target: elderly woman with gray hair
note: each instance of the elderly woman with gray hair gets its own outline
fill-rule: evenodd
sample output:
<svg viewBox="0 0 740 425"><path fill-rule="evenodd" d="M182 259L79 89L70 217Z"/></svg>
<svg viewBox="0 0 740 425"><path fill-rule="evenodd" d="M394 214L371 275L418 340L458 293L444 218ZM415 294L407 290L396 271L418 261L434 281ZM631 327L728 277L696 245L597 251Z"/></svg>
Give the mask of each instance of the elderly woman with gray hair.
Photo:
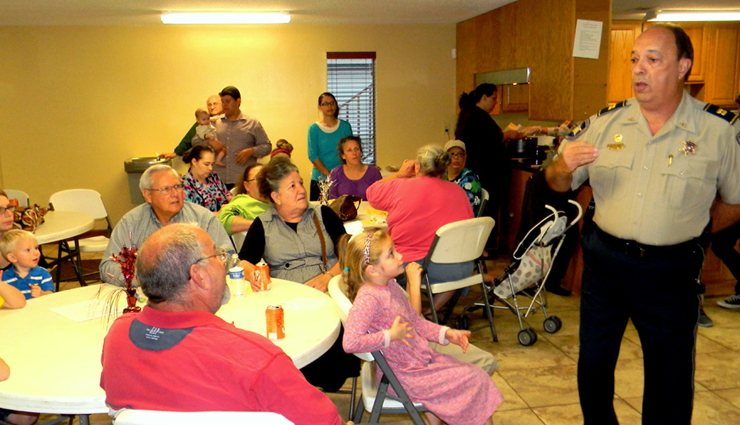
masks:
<svg viewBox="0 0 740 425"><path fill-rule="evenodd" d="M263 197L269 200L271 206L252 223L239 256L252 265L263 259L270 267L270 276L303 283L326 293L330 278L337 275L340 271L334 244L345 232L342 222L331 209L325 206L309 207L307 194L297 168L288 158L276 157L259 173L257 182ZM245 270L246 279L253 279L252 266Z"/></svg>
<svg viewBox="0 0 740 425"><path fill-rule="evenodd" d="M451 156L438 145L425 145L418 150L416 160L405 160L398 172L379 181L368 188L366 194L371 207L388 212L387 223L396 249L403 257L404 263L414 262L421 263L427 254L437 229L446 224L474 217L471 205L464 190L458 185L443 180L444 174L451 161ZM473 263L451 264L443 264L431 263L428 269L430 284L460 279L472 275ZM435 304L439 309L451 298L454 292L446 292L435 295Z"/></svg>
<svg viewBox="0 0 740 425"><path fill-rule="evenodd" d="M342 222L331 209L325 206L309 207L307 194L297 167L286 157L274 157L257 176L261 194L272 204L268 209L253 221L239 255L242 260L246 260L245 275L255 289L254 265L262 259L269 265L271 277L301 282L323 292L327 291L329 279L341 273L335 247L338 240L345 232ZM359 375L359 360L352 355L345 353L342 348L340 335L335 344L321 357L301 370L308 382L328 392L337 392L348 378Z"/></svg>

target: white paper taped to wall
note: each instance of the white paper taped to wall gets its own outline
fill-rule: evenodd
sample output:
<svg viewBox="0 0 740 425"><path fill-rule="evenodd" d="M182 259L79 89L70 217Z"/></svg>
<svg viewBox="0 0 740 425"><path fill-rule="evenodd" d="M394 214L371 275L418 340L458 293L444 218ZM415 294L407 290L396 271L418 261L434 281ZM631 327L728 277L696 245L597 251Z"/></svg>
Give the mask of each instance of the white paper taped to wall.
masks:
<svg viewBox="0 0 740 425"><path fill-rule="evenodd" d="M573 52L573 56L583 58L598 59L602 35L603 22L597 21L581 20L577 20Z"/></svg>

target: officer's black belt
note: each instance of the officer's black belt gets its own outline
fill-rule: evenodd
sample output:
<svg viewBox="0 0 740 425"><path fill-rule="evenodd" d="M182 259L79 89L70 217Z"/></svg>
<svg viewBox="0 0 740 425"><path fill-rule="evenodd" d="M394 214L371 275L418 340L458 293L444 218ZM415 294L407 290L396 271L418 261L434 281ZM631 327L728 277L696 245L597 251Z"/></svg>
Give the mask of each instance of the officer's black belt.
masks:
<svg viewBox="0 0 740 425"><path fill-rule="evenodd" d="M633 258L646 258L667 257L679 255L687 255L699 247L699 237L676 245L662 246L647 245L631 240L625 240L613 236L596 227L596 231L601 240L610 247Z"/></svg>

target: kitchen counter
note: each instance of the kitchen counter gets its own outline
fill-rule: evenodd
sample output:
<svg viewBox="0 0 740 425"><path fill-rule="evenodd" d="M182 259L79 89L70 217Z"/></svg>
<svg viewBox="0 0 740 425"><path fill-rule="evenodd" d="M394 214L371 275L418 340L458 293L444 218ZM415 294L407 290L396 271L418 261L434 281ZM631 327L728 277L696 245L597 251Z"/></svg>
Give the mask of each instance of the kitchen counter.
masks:
<svg viewBox="0 0 740 425"><path fill-rule="evenodd" d="M537 171L543 167L543 161L536 161L530 158L512 158L510 161L510 165L513 170L517 170L532 173Z"/></svg>

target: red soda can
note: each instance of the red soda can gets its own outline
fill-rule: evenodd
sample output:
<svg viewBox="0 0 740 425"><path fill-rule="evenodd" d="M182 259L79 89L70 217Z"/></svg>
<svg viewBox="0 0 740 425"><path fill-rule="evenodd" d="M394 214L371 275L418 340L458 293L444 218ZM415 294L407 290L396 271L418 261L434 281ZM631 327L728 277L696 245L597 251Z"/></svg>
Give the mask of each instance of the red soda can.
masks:
<svg viewBox="0 0 740 425"><path fill-rule="evenodd" d="M280 305L269 305L266 310L266 318L267 338L274 340L282 339L285 337L284 316L284 311Z"/></svg>
<svg viewBox="0 0 740 425"><path fill-rule="evenodd" d="M270 290L271 286L271 280L269 270L269 266L263 261L255 265L255 277L259 287L258 291L266 291Z"/></svg>

